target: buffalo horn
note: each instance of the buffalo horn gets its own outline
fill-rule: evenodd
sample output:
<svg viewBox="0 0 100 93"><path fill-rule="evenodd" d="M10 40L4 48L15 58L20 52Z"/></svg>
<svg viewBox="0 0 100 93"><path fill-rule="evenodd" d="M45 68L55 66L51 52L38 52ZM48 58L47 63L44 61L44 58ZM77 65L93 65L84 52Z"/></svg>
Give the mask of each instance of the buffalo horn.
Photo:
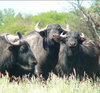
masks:
<svg viewBox="0 0 100 93"><path fill-rule="evenodd" d="M84 33L81 33L80 37L82 38L86 38L85 37Z"/></svg>
<svg viewBox="0 0 100 93"><path fill-rule="evenodd" d="M20 39L15 42L10 41L8 38L8 33L7 35L6 33L5 38L9 44L10 43L12 45L17 45L15 46L20 45L21 41Z"/></svg>
<svg viewBox="0 0 100 93"><path fill-rule="evenodd" d="M38 28L40 23L41 22L38 22L35 27L35 31L40 32L42 32L46 30L47 29L47 25L45 28L41 29Z"/></svg>
<svg viewBox="0 0 100 93"><path fill-rule="evenodd" d="M66 38L66 34L63 34L63 31L60 35L60 37Z"/></svg>
<svg viewBox="0 0 100 93"><path fill-rule="evenodd" d="M68 23L66 23L66 28L65 29L63 28L61 29L65 32L66 32L70 31L70 28Z"/></svg>

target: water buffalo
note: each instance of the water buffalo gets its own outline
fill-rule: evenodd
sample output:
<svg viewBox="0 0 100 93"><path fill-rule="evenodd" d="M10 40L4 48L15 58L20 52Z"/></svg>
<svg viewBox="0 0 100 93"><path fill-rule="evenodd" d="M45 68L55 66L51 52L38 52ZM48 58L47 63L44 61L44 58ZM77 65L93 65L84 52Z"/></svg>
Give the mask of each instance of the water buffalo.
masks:
<svg viewBox="0 0 100 93"><path fill-rule="evenodd" d="M25 36L24 37L25 40L30 44L31 48L31 49L34 53L34 55L36 59L38 62L37 66L36 67L36 72L38 76L43 75L41 76L45 79L47 79L50 71L54 69L57 63L58 59L59 47L60 47L59 43L55 42L53 39L53 35L59 35L64 31L66 31L66 29L64 29L58 24L48 24L45 28L41 29L39 29L39 22L37 25L36 23L35 30L31 32Z"/></svg>
<svg viewBox="0 0 100 93"><path fill-rule="evenodd" d="M80 78L84 76L84 72L90 77L94 78L94 74L96 75L100 75L100 49L99 42L94 41L90 40L84 40L82 36L77 32L71 31L67 32L65 33L67 34L63 34L63 33L60 35L55 35L54 38L55 41L60 43L59 57L58 64L58 68L59 66L65 75L70 75L73 71L74 68L76 72L76 76L79 76Z"/></svg>
<svg viewBox="0 0 100 93"><path fill-rule="evenodd" d="M18 76L23 76L21 75L32 73L30 74L34 73L34 68L37 63L37 62L32 52L28 43L24 40L22 38L20 33L17 33L19 38L20 39L15 42L10 41L8 37L7 36L8 34L3 35L5 36L0 36L0 72L4 74L5 74L5 70L9 72L9 76L13 76L11 75Z"/></svg>

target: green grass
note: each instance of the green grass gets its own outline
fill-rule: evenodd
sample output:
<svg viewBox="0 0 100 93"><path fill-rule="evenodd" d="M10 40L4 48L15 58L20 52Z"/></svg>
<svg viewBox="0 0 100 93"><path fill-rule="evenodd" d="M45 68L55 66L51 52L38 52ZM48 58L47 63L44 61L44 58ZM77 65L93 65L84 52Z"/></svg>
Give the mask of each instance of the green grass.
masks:
<svg viewBox="0 0 100 93"><path fill-rule="evenodd" d="M39 78L35 79L36 78L32 77L31 80L29 80L25 77L21 80L19 80L19 83L15 81L11 82L9 82L9 77L7 76L1 78L0 81L0 93L100 93L100 84L98 82L94 82L94 84L91 79L84 80L80 82L79 80L76 80L74 76L72 76L68 79L64 78L60 78L56 76L53 74L52 73L51 78L48 79L47 82L43 83L45 82L40 81L40 79Z"/></svg>

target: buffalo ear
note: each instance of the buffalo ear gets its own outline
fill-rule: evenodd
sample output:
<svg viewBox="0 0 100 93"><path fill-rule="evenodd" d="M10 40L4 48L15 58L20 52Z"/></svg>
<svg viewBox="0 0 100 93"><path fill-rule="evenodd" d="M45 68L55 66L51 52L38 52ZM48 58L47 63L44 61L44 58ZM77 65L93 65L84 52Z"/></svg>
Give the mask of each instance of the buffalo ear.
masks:
<svg viewBox="0 0 100 93"><path fill-rule="evenodd" d="M8 49L9 51L13 51L15 47L13 46L15 45L12 45L8 46Z"/></svg>
<svg viewBox="0 0 100 93"><path fill-rule="evenodd" d="M21 38L22 40L22 36L20 32L16 32L20 40Z"/></svg>
<svg viewBox="0 0 100 93"><path fill-rule="evenodd" d="M79 44L81 44L87 39L85 38L84 38L80 37L79 42Z"/></svg>
<svg viewBox="0 0 100 93"><path fill-rule="evenodd" d="M46 32L42 31L43 32L39 32L39 33L43 38L46 37Z"/></svg>
<svg viewBox="0 0 100 93"><path fill-rule="evenodd" d="M42 36L43 38L46 37L46 31L42 31L40 32L34 31L36 32Z"/></svg>

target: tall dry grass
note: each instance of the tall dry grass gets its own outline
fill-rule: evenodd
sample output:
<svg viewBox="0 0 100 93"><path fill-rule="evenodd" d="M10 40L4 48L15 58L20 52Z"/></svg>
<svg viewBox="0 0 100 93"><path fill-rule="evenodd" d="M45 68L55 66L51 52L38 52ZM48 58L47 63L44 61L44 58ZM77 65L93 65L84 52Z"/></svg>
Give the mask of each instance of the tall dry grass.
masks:
<svg viewBox="0 0 100 93"><path fill-rule="evenodd" d="M56 76L53 74L52 73L50 78L48 78L48 80L46 82L42 81L38 78L37 79L33 77L35 76L33 76L30 81L28 78L27 80L26 76L21 80L17 78L15 79L19 81L15 81L9 82L10 77L9 79L8 75L5 75L7 76L1 78L0 81L0 93L100 93L100 85L99 81L95 81L93 84L93 81L91 79L83 80L80 82L79 80L75 80L77 79L73 76L70 76L69 79L67 79L64 77L65 78L60 78Z"/></svg>

